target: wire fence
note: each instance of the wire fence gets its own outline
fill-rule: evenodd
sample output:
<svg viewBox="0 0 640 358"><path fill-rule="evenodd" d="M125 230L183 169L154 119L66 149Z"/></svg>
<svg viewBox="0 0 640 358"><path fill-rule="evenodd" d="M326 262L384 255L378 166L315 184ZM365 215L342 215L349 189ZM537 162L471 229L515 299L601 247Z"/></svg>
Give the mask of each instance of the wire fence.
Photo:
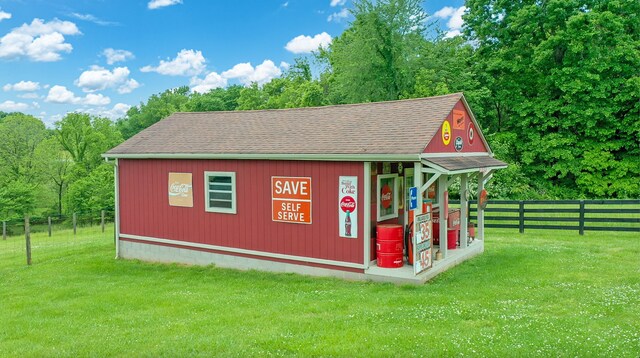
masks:
<svg viewBox="0 0 640 358"><path fill-rule="evenodd" d="M93 247L97 244L114 245L114 213L110 210L91 213L75 213L71 215L67 215L40 217L26 217L22 219L5 220L0 222L0 265L14 265L35 264L62 257L67 256L75 250L81 250Z"/></svg>

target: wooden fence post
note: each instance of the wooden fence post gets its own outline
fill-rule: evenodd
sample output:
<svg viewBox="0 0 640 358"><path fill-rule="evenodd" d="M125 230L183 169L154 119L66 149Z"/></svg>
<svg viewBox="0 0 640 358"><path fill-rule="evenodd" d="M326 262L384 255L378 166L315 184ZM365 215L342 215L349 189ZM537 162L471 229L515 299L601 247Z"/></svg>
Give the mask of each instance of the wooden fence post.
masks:
<svg viewBox="0 0 640 358"><path fill-rule="evenodd" d="M584 200L580 200L579 219L579 233L580 235L584 235L584 229L585 209L585 205Z"/></svg>
<svg viewBox="0 0 640 358"><path fill-rule="evenodd" d="M31 265L31 245L30 230L30 226L29 215L25 215L24 219L24 223L26 247L27 265Z"/></svg>
<svg viewBox="0 0 640 358"><path fill-rule="evenodd" d="M522 201L519 201L519 233L524 233L524 223L525 225L524 218L524 201L520 200Z"/></svg>
<svg viewBox="0 0 640 358"><path fill-rule="evenodd" d="M51 237L52 235L52 229L51 216L49 216L48 219L48 236Z"/></svg>
<svg viewBox="0 0 640 358"><path fill-rule="evenodd" d="M73 234L76 235L77 223L77 216L75 212L74 211L72 220L73 222Z"/></svg>
<svg viewBox="0 0 640 358"><path fill-rule="evenodd" d="M3 221L3 225L1 226L3 226L2 230L3 240L6 240L7 235L6 230L6 221Z"/></svg>
<svg viewBox="0 0 640 358"><path fill-rule="evenodd" d="M105 231L105 212L103 209L101 212L101 228L103 234Z"/></svg>

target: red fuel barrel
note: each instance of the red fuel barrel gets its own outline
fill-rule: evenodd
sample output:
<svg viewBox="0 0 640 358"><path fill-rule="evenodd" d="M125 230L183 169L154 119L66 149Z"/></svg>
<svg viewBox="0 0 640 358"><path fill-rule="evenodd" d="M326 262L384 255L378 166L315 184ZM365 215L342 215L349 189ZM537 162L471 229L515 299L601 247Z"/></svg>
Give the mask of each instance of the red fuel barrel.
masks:
<svg viewBox="0 0 640 358"><path fill-rule="evenodd" d="M404 234L402 225L388 224L377 225L377 263L378 267L389 268L398 268L403 266L403 250Z"/></svg>

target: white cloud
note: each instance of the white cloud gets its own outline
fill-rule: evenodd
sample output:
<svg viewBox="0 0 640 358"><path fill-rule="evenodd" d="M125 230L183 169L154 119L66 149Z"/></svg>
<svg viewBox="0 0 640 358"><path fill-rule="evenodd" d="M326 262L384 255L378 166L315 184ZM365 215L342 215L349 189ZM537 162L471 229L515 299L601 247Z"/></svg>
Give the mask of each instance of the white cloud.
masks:
<svg viewBox="0 0 640 358"><path fill-rule="evenodd" d="M141 86L140 85L135 79L130 79L116 89L119 94L125 94L130 93L134 90Z"/></svg>
<svg viewBox="0 0 640 358"><path fill-rule="evenodd" d="M107 48L102 53L106 58L107 64L111 65L117 62L123 62L135 58L132 52L124 50L118 49L118 50L111 48Z"/></svg>
<svg viewBox="0 0 640 358"><path fill-rule="evenodd" d="M67 88L63 86L55 85L50 89L48 94L45 100L46 102L63 104L72 103L79 103L78 98L71 91L67 90Z"/></svg>
<svg viewBox="0 0 640 358"><path fill-rule="evenodd" d="M18 112L27 110L29 107L29 105L25 103L16 102L9 100L6 101L0 104L0 111L9 112Z"/></svg>
<svg viewBox="0 0 640 358"><path fill-rule="evenodd" d="M446 6L439 10L434 13L433 16L436 17L444 19L451 17L456 10L455 8L448 6Z"/></svg>
<svg viewBox="0 0 640 358"><path fill-rule="evenodd" d="M17 97L25 99L36 99L41 97L36 93L30 92L26 92L28 93L25 93L17 95Z"/></svg>
<svg viewBox="0 0 640 358"><path fill-rule="evenodd" d="M67 53L71 52L73 48L71 44L65 42L65 35L76 35L81 34L77 27L74 23L67 21L61 21L56 19L48 22L35 18L30 25L26 23L3 36L0 40L0 58L12 59L26 57L34 61L48 62L60 60L63 52Z"/></svg>
<svg viewBox="0 0 640 358"><path fill-rule="evenodd" d="M320 47L324 47L325 48L331 43L332 39L330 35L325 32L320 33L322 34L318 34L313 37L302 35L298 36L291 40L286 44L285 49L295 54L306 53L310 53L316 50Z"/></svg>
<svg viewBox="0 0 640 358"><path fill-rule="evenodd" d="M85 92L93 92L110 88L116 88L118 92L122 94L131 92L140 86L136 80L128 78L130 72L127 67L118 67L110 71L99 66L93 66L88 70L83 72L75 82L76 86L80 87Z"/></svg>
<svg viewBox="0 0 640 358"><path fill-rule="evenodd" d="M77 104L97 106L103 106L108 104L111 102L110 98L105 96L101 94L89 94L85 97L77 97L73 92L69 91L65 86L56 85L51 87L45 101L50 103L65 104Z"/></svg>
<svg viewBox="0 0 640 358"><path fill-rule="evenodd" d="M28 92L35 91L40 89L40 85L38 82L28 81L21 81L14 84L7 84L3 86L3 90L6 91L24 91Z"/></svg>
<svg viewBox="0 0 640 358"><path fill-rule="evenodd" d="M122 103L116 103L110 110L105 107L91 108L84 108L78 109L75 111L85 113L96 116L109 118L109 119L113 120L121 118L125 116L127 112L131 107L130 105Z"/></svg>
<svg viewBox="0 0 640 358"><path fill-rule="evenodd" d="M218 88L225 87L227 84L227 79L215 72L211 72L203 79L195 77L191 79L191 91L201 93L206 93L213 89Z"/></svg>
<svg viewBox="0 0 640 358"><path fill-rule="evenodd" d="M177 55L175 59L171 60L161 60L158 66L144 66L139 70L143 72L156 72L163 75L180 76L192 76L197 75L204 71L206 61L201 52L201 51L190 50L182 49Z"/></svg>
<svg viewBox="0 0 640 358"><path fill-rule="evenodd" d="M444 19L448 19L446 25L448 30L445 35L445 38L449 38L461 35L461 31L464 23L462 17L467 9L464 5L458 8L455 8L447 6L435 12L433 16L439 18Z"/></svg>
<svg viewBox="0 0 640 358"><path fill-rule="evenodd" d="M279 67L284 70L286 71L287 70L290 68L290 64L286 62L282 61L281 60Z"/></svg>
<svg viewBox="0 0 640 358"><path fill-rule="evenodd" d="M332 21L339 22L343 19L347 18L350 14L348 9L347 8L343 8L341 11L333 13L327 17L327 21L330 22Z"/></svg>
<svg viewBox="0 0 640 358"><path fill-rule="evenodd" d="M0 21L7 19L9 19L13 16L11 15L13 14L5 12L0 10Z"/></svg>
<svg viewBox="0 0 640 358"><path fill-rule="evenodd" d="M262 64L258 65L254 68L250 63L243 63L237 64L229 70L223 72L222 75L225 79L238 79L242 84L247 85L256 82L261 85L268 82L272 79L281 75L282 74L282 70L274 64L274 62L270 60L265 60Z"/></svg>
<svg viewBox="0 0 640 358"><path fill-rule="evenodd" d="M346 3L346 0L331 0L330 5L331 7L342 6Z"/></svg>
<svg viewBox="0 0 640 358"><path fill-rule="evenodd" d="M76 18L80 20L92 22L99 25L103 26L116 25L120 25L116 22L114 22L102 20L91 14L70 13L69 16Z"/></svg>
<svg viewBox="0 0 640 358"><path fill-rule="evenodd" d="M452 15L447 24L448 28L460 30L462 27L464 23L462 17L467 9L465 6L461 6L460 8L456 9L456 10Z"/></svg>
<svg viewBox="0 0 640 358"><path fill-rule="evenodd" d="M43 112L41 114L44 118L42 118L43 121L48 128L54 128L54 124L64 118L64 114L57 114L49 116L49 118L44 117L47 113Z"/></svg>
<svg viewBox="0 0 640 358"><path fill-rule="evenodd" d="M151 9L157 9L163 7L170 6L178 4L182 4L182 0L152 0L148 2L148 8Z"/></svg>
<svg viewBox="0 0 640 358"><path fill-rule="evenodd" d="M88 94L81 102L82 104L96 106L100 106L107 105L111 102L110 98L105 96L101 94Z"/></svg>

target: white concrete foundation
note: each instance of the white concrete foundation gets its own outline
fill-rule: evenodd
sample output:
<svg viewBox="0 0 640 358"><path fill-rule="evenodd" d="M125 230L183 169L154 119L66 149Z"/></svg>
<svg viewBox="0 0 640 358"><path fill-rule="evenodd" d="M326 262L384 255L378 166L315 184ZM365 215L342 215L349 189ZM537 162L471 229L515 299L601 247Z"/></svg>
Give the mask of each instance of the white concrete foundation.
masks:
<svg viewBox="0 0 640 358"><path fill-rule="evenodd" d="M416 276L413 272L413 267L406 264L400 268L391 269L378 267L374 264L362 273L349 272L340 270L314 267L302 265L236 256L182 248L145 243L119 240L119 257L125 259L137 259L150 262L177 263L192 265L214 265L218 267L242 270L256 270L326 277L336 277L348 280L369 280L379 282L390 282L398 284L422 284L439 274L471 258L480 254L484 251L484 241L476 240L464 249L450 250L447 257L434 263L433 267ZM437 252L437 247L432 251Z"/></svg>

